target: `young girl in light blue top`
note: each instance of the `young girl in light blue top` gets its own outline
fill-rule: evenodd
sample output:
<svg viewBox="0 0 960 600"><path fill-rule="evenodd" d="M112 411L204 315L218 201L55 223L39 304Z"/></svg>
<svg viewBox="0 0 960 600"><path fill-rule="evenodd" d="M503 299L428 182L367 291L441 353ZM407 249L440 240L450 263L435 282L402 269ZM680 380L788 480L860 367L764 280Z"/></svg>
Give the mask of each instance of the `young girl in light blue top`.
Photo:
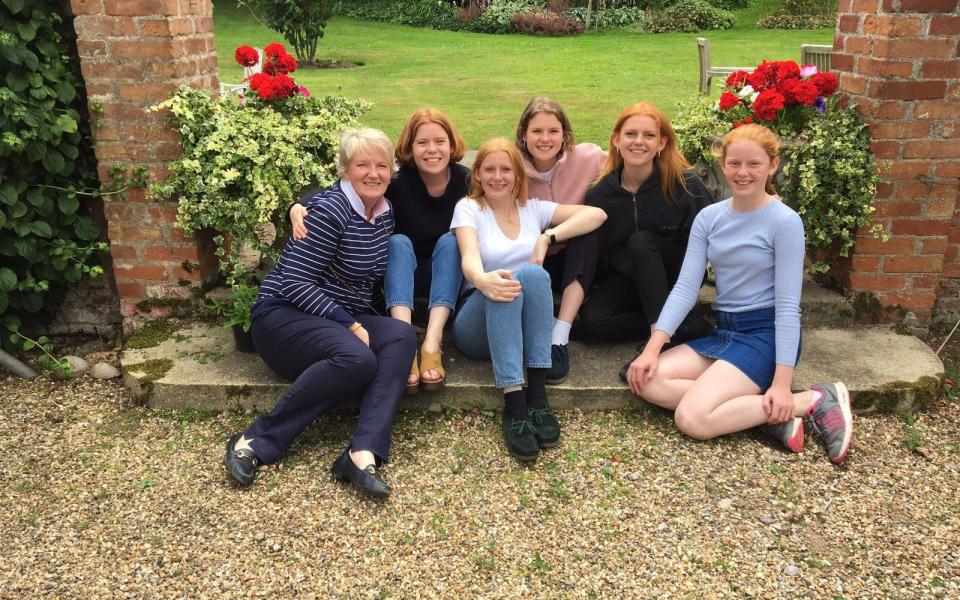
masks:
<svg viewBox="0 0 960 600"><path fill-rule="evenodd" d="M631 364L626 377L633 392L652 403L674 411L677 427L695 439L706 439L759 426L796 452L803 451L803 417L808 416L815 430L823 437L829 458L836 463L843 462L851 443L853 426L848 391L843 383L819 384L799 394L791 392L793 372L800 353L800 297L803 277L804 233L801 218L775 195L772 179L778 164L779 140L769 129L759 125L746 125L729 132L723 140L720 162L733 197L703 209L694 221L680 275L661 312L655 330L641 355ZM695 303L707 260L713 265L716 275L717 296L713 304L718 326L710 335L659 353Z"/></svg>

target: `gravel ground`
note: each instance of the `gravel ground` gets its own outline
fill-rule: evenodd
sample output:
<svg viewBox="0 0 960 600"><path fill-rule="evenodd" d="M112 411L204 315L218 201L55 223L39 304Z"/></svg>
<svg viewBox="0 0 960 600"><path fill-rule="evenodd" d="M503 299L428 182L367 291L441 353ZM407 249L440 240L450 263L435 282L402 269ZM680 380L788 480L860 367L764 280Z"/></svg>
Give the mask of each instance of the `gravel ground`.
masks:
<svg viewBox="0 0 960 600"><path fill-rule="evenodd" d="M394 459L384 474L396 491L387 503L370 500L331 479L328 469L353 426L349 416L328 417L308 431L281 464L266 469L250 489L237 489L220 466L225 438L248 423L251 415L159 411L132 406L121 384L84 378L70 382L0 380L0 536L8 544L0 556L0 598L205 597L403 598L756 597L769 598L960 597L960 404L944 399L909 425L899 417L873 416L858 420L857 442L846 467L833 467L811 437L803 455L788 455L750 433L703 444L677 434L667 413L644 409L621 412L563 412L564 441L528 469L505 455L495 415L467 412L437 414L403 413L395 429Z"/></svg>

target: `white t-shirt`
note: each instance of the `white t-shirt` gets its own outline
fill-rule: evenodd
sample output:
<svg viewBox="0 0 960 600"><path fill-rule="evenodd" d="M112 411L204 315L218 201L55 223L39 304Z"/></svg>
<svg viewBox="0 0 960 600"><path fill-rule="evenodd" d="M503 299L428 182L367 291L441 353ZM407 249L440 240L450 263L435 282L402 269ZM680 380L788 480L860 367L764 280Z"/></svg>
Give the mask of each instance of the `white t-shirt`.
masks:
<svg viewBox="0 0 960 600"><path fill-rule="evenodd" d="M520 231L516 239L510 239L501 231L491 208L487 207L482 210L477 202L470 198L464 198L456 205L450 227L452 231L459 227L470 227L476 229L480 256L484 272L488 272L498 269L505 269L513 272L528 263L538 237L549 226L557 203L530 198L524 207L518 207L520 222ZM464 279L464 289L471 289L473 285Z"/></svg>

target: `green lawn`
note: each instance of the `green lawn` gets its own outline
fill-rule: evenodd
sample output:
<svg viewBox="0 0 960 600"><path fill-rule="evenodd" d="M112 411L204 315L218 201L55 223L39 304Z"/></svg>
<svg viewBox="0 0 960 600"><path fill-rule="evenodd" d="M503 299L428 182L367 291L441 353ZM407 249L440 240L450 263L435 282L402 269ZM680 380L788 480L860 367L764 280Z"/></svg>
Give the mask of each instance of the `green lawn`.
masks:
<svg viewBox="0 0 960 600"><path fill-rule="evenodd" d="M315 94L340 94L371 99L376 107L364 117L364 124L383 129L395 139L409 113L426 105L442 109L452 118L472 149L493 135L512 136L520 111L534 94L548 94L564 104L579 140L606 144L612 123L624 105L641 100L651 101L673 115L678 101L697 94L698 65L695 38L704 34L711 42L715 65L754 65L762 59L798 59L801 43L832 43L833 30L774 31L757 29L754 24L777 0L754 0L754 7L737 13L738 25L734 29L696 34L642 34L623 31L604 31L566 38L543 38L521 35L502 36L429 30L342 18L332 19L318 51L318 58L364 62L364 66L352 69L304 69L296 72L296 80ZM215 8L215 30L222 81L238 82L242 71L233 58L233 50L242 43L261 47L281 36L261 26L248 12L229 5Z"/></svg>

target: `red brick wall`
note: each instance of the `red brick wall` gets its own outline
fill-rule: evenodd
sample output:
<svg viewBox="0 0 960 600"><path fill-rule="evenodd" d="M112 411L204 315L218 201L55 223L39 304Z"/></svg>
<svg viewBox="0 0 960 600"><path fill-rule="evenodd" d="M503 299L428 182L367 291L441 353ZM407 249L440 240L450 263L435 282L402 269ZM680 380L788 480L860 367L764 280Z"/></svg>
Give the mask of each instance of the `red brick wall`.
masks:
<svg viewBox="0 0 960 600"><path fill-rule="evenodd" d="M211 0L71 0L79 53L94 124L93 131L101 181L109 181L108 170L115 164L148 166L152 181L167 176L166 163L180 156L179 136L165 125L165 115L147 110L181 85L218 89ZM113 195L105 196L104 207L115 279L126 329L133 325L140 312L135 305L144 299L188 297L191 285L200 280L201 272L183 269L184 263L203 264L203 275L213 270L209 252L174 228L176 201L147 201L141 189L131 189L124 201ZM146 312L154 315L163 310L151 309Z"/></svg>
<svg viewBox="0 0 960 600"><path fill-rule="evenodd" d="M930 323L935 306L942 312L960 309L956 296L960 280L960 266L957 261L960 239L956 209L960 171L960 17L957 0L841 0L832 64L840 75L840 90L856 104L871 127L872 149L884 171L884 181L877 190L877 208L874 221L882 224L891 235L887 243L860 235L844 279L850 290L875 292L883 305L908 310L920 324Z"/></svg>

